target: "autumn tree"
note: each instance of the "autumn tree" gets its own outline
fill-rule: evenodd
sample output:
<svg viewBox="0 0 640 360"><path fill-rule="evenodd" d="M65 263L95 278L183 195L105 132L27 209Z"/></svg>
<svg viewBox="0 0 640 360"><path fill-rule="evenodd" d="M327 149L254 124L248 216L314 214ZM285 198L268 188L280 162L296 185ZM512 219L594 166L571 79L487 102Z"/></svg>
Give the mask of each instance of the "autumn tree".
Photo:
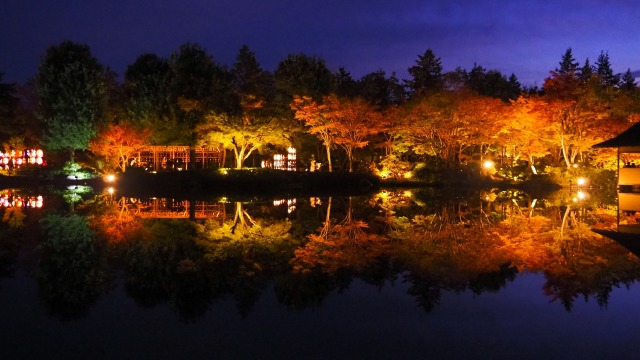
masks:
<svg viewBox="0 0 640 360"><path fill-rule="evenodd" d="M295 96L291 104L291 108L295 113L295 119L299 120L309 127L308 132L316 136L323 144L326 150L328 168L328 172L332 172L331 148L335 145L336 130L337 124L329 119L326 115L326 106L314 100L308 96Z"/></svg>
<svg viewBox="0 0 640 360"><path fill-rule="evenodd" d="M528 96L526 97L521 97L512 103L506 115L506 121L504 131L500 136L501 143L507 147L509 153L512 157L514 164L521 156L526 159L533 174L537 174L535 163L537 159L543 157L549 153L549 149L555 144L553 122L550 116L550 105L540 98L535 96ZM560 102L555 105L559 106Z"/></svg>
<svg viewBox="0 0 640 360"><path fill-rule="evenodd" d="M339 145L345 150L349 164L349 172L353 172L353 162L354 152L356 149L365 147L369 142L368 138L385 130L387 123L379 112L371 105L360 98L352 99L340 99L336 96L332 95L324 98L325 111L324 115L328 121L334 124L335 135L334 142Z"/></svg>
<svg viewBox="0 0 640 360"><path fill-rule="evenodd" d="M93 56L88 46L67 41L57 46L53 46L48 49L40 65L37 77L37 90L40 98L39 117L44 126L43 142L51 150L67 150L73 162L75 150L86 149L90 140L96 135L96 124L101 117L106 105L106 87L103 68Z"/></svg>
<svg viewBox="0 0 640 360"><path fill-rule="evenodd" d="M106 125L98 131L97 136L90 141L89 149L95 154L104 157L107 164L114 168L119 168L122 172L126 171L132 157L134 157L141 147L145 145L152 133L149 129L140 128L128 122L123 122L119 123L114 123Z"/></svg>
<svg viewBox="0 0 640 360"><path fill-rule="evenodd" d="M221 144L226 148L233 151L235 158L235 169L242 169L245 160L255 152L269 144L285 147L290 145L290 141L286 136L285 132L275 119L253 118L249 116L240 116L225 114L212 114L205 115L205 121L196 128L200 144L212 147L215 147Z"/></svg>

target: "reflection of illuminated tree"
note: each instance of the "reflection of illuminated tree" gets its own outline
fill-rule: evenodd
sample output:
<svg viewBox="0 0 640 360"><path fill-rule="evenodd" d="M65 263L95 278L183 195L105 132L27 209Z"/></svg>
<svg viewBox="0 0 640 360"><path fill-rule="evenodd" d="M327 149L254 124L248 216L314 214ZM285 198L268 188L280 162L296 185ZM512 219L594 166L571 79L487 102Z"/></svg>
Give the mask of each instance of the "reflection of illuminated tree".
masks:
<svg viewBox="0 0 640 360"><path fill-rule="evenodd" d="M288 268L288 262L291 257L293 246L290 235L291 224L288 220L262 219L253 219L241 202L234 204L235 208L234 218L221 223L216 220L206 221L202 229L203 238L199 239L198 245L202 248L204 258L213 288L217 293L224 294L230 293L235 300L239 311L242 315L248 314L260 296L272 276Z"/></svg>
<svg viewBox="0 0 640 360"><path fill-rule="evenodd" d="M5 209L2 220L2 222L6 223L9 227L14 228L22 228L23 224L26 217L22 208L20 207L10 207Z"/></svg>
<svg viewBox="0 0 640 360"><path fill-rule="evenodd" d="M120 198L119 200L105 204L101 209L94 209L94 214L90 217L91 225L101 237L110 243L122 243L128 240L134 239L142 236L141 232L143 231L142 222L135 218L125 198Z"/></svg>
<svg viewBox="0 0 640 360"><path fill-rule="evenodd" d="M75 215L64 217L56 215L49 215L41 220L41 224L44 235L44 240L42 244L42 256L40 262L40 283L42 294L51 312L65 317L82 315L104 290L106 277L103 269L99 251L96 246L94 234L85 218Z"/></svg>
<svg viewBox="0 0 640 360"><path fill-rule="evenodd" d="M350 196L346 216L343 221L332 225L330 215L331 197L328 202L327 216L323 227L319 229L318 234L312 234L308 235L309 242L303 247L295 251L294 268L299 271L309 271L314 268L319 268L330 273L334 273L342 268L351 268L355 270L362 270L376 262L380 258L387 256L389 251L388 237L370 232L368 223L353 218L352 200Z"/></svg>

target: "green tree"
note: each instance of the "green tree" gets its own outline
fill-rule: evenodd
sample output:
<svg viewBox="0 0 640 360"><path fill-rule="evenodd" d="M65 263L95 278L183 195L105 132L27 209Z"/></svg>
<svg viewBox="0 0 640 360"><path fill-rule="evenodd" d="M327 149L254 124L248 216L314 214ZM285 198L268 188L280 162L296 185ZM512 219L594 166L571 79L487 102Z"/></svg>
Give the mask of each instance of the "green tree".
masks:
<svg viewBox="0 0 640 360"><path fill-rule="evenodd" d="M0 72L0 141L7 141L10 137L18 135L15 131L20 129L20 127L16 128L16 111L18 104L18 100L16 97L16 89L14 84L2 83L3 73Z"/></svg>
<svg viewBox="0 0 640 360"><path fill-rule="evenodd" d="M238 105L241 105L245 97L255 97L262 100L270 100L273 96L273 79L270 73L262 69L254 53L245 44L239 51L234 64L231 70L232 84L232 91L239 101Z"/></svg>
<svg viewBox="0 0 640 360"><path fill-rule="evenodd" d="M568 48L563 55L561 60L559 64L559 68L556 68L555 71L558 75L563 76L576 76L578 73L579 64L573 56L571 48Z"/></svg>
<svg viewBox="0 0 640 360"><path fill-rule="evenodd" d="M304 54L290 54L282 61L278 65L274 73L276 90L282 106L288 108L295 95L302 96L308 96L316 100L320 100L324 96L328 94L333 90L334 84L334 77L327 67L324 60L320 58L308 56Z"/></svg>
<svg viewBox="0 0 640 360"><path fill-rule="evenodd" d="M229 71L224 67L217 64L204 48L196 44L186 43L171 55L169 62L172 73L171 93L170 98L171 104L174 109L178 123L185 131L181 141L190 144L194 144L196 140L195 128L204 120L205 115L212 111L219 112L229 112L229 90L230 78Z"/></svg>
<svg viewBox="0 0 640 360"><path fill-rule="evenodd" d="M395 74L388 78L383 70L377 70L377 71L364 75L358 82L358 90L357 95L379 108L384 108L390 105L403 102L405 97L404 92L404 88L399 84Z"/></svg>
<svg viewBox="0 0 640 360"><path fill-rule="evenodd" d="M205 121L196 128L200 144L212 147L216 147L221 144L226 149L231 149L235 157L235 169L241 169L245 161L256 151L268 145L274 145L283 147L290 146L290 141L287 137L287 132L280 126L280 122L273 118L256 117L252 116L252 112L246 109L243 115L231 115L223 113L221 114L212 113L205 116ZM259 106L259 103L254 103L254 106Z"/></svg>
<svg viewBox="0 0 640 360"><path fill-rule="evenodd" d="M51 150L65 150L69 152L72 162L76 150L86 149L90 140L96 133L96 126L102 115L106 106L107 94L105 76L102 65L92 55L88 46L67 41L59 45L50 47L47 51L40 65L37 77L37 89L40 99L39 116L44 128L43 141L45 146Z"/></svg>
<svg viewBox="0 0 640 360"><path fill-rule="evenodd" d="M623 90L631 92L638 88L635 79L635 78L630 69L629 67L628 69L625 73L622 78L622 82L620 86Z"/></svg>
<svg viewBox="0 0 640 360"><path fill-rule="evenodd" d="M129 65L125 73L125 87L127 99L127 114L131 121L139 126L155 130L150 141L155 144L164 145L173 143L177 141L176 137L182 133L177 127L175 113L172 109L169 102L170 96L170 87L172 75L171 69L167 60L154 54L143 54L136 59L133 64Z"/></svg>
<svg viewBox="0 0 640 360"><path fill-rule="evenodd" d="M423 55L419 55L415 65L409 68L408 71L412 78L406 82L409 89L413 96L426 94L442 90L444 85L444 81L442 73L442 68L441 59L435 55L431 49L427 49Z"/></svg>
<svg viewBox="0 0 640 360"><path fill-rule="evenodd" d="M595 64L596 68L596 73L599 77L603 86L611 87L615 87L619 84L620 80L620 76L614 73L611 66L608 53L601 51Z"/></svg>
<svg viewBox="0 0 640 360"><path fill-rule="evenodd" d="M586 58L584 64L580 69L578 77L581 83L586 83L591 77L594 73L594 68L590 65L589 58Z"/></svg>

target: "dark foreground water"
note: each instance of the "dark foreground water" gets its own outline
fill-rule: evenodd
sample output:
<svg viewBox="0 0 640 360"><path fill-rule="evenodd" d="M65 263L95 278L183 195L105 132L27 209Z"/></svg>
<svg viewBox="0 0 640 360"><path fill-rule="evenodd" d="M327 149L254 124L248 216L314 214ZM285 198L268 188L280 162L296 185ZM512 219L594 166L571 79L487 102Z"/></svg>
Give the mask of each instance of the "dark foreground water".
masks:
<svg viewBox="0 0 640 360"><path fill-rule="evenodd" d="M102 203L85 208L79 205L96 201L89 195L75 202L72 213L66 203L45 197L44 211L24 209L23 227L15 226L15 217L3 217L3 275L0 279L0 352L3 359L511 359L635 359L640 338L640 260L617 243L585 230L585 222L597 222L598 206L573 208L548 202L537 215L529 213L531 198L515 207L510 199L501 205L461 199L427 206L419 195L403 193L392 204L388 194L368 199L320 199L321 206L307 198L274 207L273 203L245 204L226 203L223 217L207 220L141 218L143 213L132 214L125 226L116 231L116 222L104 209ZM69 217L87 219L93 247L80 246L83 240L68 224L64 234L34 229L43 226L42 217L65 223ZM184 212L182 202L173 208ZM456 208L451 219L444 215Z"/></svg>
<svg viewBox="0 0 640 360"><path fill-rule="evenodd" d="M331 294L319 308L292 311L279 304L272 292L266 291L249 316L241 318L230 299L221 299L201 318L191 323L181 322L166 306L142 309L124 293L121 282L106 296L96 303L87 317L71 321L52 320L42 309L35 284L24 273L18 273L10 280L4 281L0 301L3 358L151 359L180 358L277 359L337 359L360 358L386 359L409 358L523 358L527 359L556 358L608 359L635 358L640 334L640 293L637 286L614 290L606 309L602 309L593 301L578 301L570 313L542 295L540 290L544 282L543 276L532 274L520 276L500 293L477 296L445 292L439 306L427 315L408 295L406 283L387 284L381 290L356 280L343 294Z"/></svg>

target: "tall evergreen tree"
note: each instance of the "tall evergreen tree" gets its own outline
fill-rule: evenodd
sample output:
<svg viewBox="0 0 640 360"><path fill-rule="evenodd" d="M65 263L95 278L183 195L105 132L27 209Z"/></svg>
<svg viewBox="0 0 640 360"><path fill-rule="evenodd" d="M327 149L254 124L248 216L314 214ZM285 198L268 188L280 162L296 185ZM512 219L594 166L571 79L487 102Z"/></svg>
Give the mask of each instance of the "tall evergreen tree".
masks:
<svg viewBox="0 0 640 360"><path fill-rule="evenodd" d="M594 73L594 69L593 68L590 64L589 58L586 58L584 64L580 69L580 71L578 77L580 81L580 82L584 83L588 81Z"/></svg>
<svg viewBox="0 0 640 360"><path fill-rule="evenodd" d="M611 66L608 53L601 51L596 62L596 72L600 79L603 86L614 87L618 85L620 81L620 76L614 73Z"/></svg>
<svg viewBox="0 0 640 360"><path fill-rule="evenodd" d="M412 78L406 81L407 86L412 96L419 95L424 95L442 90L444 86L444 80L442 72L443 68L441 63L441 59L435 55L431 49L427 49L423 55L419 55L415 65L409 68L408 71Z"/></svg>
<svg viewBox="0 0 640 360"><path fill-rule="evenodd" d="M262 69L254 53L249 49L247 45L243 45L239 51L234 64L231 70L232 80L232 90L235 95L252 95L264 99L269 98L272 94L272 79L269 73Z"/></svg>
<svg viewBox="0 0 640 360"><path fill-rule="evenodd" d="M340 97L344 97L353 98L358 95L358 84L356 80L354 80L350 73L346 71L344 67L339 67L338 72L334 74L335 80L335 93Z"/></svg>
<svg viewBox="0 0 640 360"><path fill-rule="evenodd" d="M554 69L558 74L562 76L577 76L579 64L573 56L571 48L568 48L563 55L561 60L559 64L561 67Z"/></svg>
<svg viewBox="0 0 640 360"><path fill-rule="evenodd" d="M622 89L630 92L638 88L634 77L629 67L622 78L622 81L620 87Z"/></svg>
<svg viewBox="0 0 640 360"><path fill-rule="evenodd" d="M68 150L73 162L75 150L86 149L91 139L96 133L96 126L106 106L107 92L103 67L91 53L87 45L66 41L59 45L50 47L47 51L40 65L37 77L37 90L40 98L39 111L39 117L44 127L43 141L45 146L51 150Z"/></svg>

